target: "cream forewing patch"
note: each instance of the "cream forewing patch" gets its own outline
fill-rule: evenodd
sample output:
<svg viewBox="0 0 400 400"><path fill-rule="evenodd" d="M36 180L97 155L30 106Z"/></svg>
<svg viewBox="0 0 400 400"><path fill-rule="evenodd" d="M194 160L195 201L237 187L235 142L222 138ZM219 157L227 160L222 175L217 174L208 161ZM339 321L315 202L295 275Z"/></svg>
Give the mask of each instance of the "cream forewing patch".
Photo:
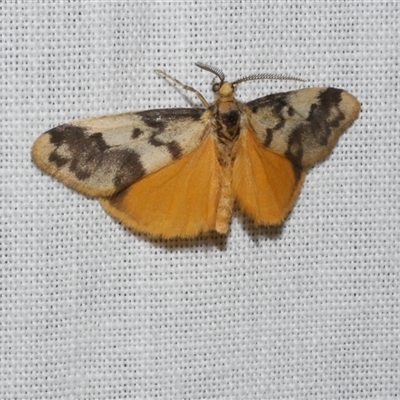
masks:
<svg viewBox="0 0 400 400"><path fill-rule="evenodd" d="M213 230L223 234L228 231L234 200L238 198L241 208L252 217L257 224L280 224L294 204L308 167L325 157L331 150L340 135L357 117L360 106L356 98L342 89L328 88L310 88L270 95L245 103L235 100L234 91L238 84L248 80L278 78L267 74L251 75L232 83L225 82L225 76L219 69L201 64L195 64L219 77L220 82L212 84L216 101L209 106L201 94L168 75L159 71L163 75L195 94L206 108L162 109L118 114L78 120L57 127L41 135L35 142L32 149L33 160L44 171L83 194L99 198L109 213L128 226L155 236L174 237L186 237Z"/></svg>

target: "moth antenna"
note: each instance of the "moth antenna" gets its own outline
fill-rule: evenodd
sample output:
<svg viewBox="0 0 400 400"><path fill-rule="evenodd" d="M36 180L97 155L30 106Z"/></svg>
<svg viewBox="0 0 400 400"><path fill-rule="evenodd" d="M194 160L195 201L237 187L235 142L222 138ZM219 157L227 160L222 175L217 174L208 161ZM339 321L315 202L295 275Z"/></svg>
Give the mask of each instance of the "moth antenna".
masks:
<svg viewBox="0 0 400 400"><path fill-rule="evenodd" d="M247 81L256 80L261 80L265 79L274 80L272 79L279 80L291 80L300 81L304 82L304 80L299 78L285 75L272 74L268 73L261 73L259 74L253 74L243 78L241 78L232 83L234 85Z"/></svg>
<svg viewBox="0 0 400 400"><path fill-rule="evenodd" d="M204 64L200 62L196 62L195 65L200 68L210 72L214 74L220 79L221 83L224 82L225 78L225 74L219 69L215 67L205 64Z"/></svg>
<svg viewBox="0 0 400 400"><path fill-rule="evenodd" d="M184 89L194 93L199 99L204 106L206 108L210 107L208 103L205 99L197 90L192 87L189 86L184 84L177 79L173 77L165 72L161 70L157 69L155 72L170 80L180 86Z"/></svg>

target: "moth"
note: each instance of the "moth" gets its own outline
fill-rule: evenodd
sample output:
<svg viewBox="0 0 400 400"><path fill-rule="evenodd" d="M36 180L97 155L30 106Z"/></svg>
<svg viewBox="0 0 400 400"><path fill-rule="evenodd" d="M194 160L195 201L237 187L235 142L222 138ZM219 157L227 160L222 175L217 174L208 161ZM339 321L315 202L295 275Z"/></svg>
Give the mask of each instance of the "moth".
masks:
<svg viewBox="0 0 400 400"><path fill-rule="evenodd" d="M216 99L210 105L199 92L162 71L157 72L196 95L205 108L175 108L123 113L73 121L45 132L35 142L32 149L33 160L42 170L84 195L97 198L106 212L128 227L155 236L166 237L192 237L204 232L215 231L221 234L227 233L235 199L239 204L241 209L253 219L256 225L280 225L294 205L308 168L328 155L340 136L358 116L360 105L356 98L344 90L327 87L317 87L273 94L244 103L234 97L235 90L241 82L262 79L297 79L291 77L267 74L255 74L228 83L222 71L209 65L196 63L198 67L215 75L212 88Z"/></svg>

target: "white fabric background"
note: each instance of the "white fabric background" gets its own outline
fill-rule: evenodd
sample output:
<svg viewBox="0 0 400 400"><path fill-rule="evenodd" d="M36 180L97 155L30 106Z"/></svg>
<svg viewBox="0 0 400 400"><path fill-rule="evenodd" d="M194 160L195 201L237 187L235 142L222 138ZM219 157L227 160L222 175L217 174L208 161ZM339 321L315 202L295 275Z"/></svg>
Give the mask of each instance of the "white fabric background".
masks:
<svg viewBox="0 0 400 400"><path fill-rule="evenodd" d="M0 344L0 399L112 399L116 398L161 399L295 399L398 398L400 394L400 257L399 253L400 139L399 71L400 7L397 2L314 1L134 2L3 2L0 6L1 28L1 115ZM198 60L221 68L230 80L259 71L300 76L306 83L256 81L241 85L236 96L245 101L270 93L308 86L329 85L346 89L358 97L363 106L359 118L343 136L328 159L310 171L298 201L282 229L256 228L236 210L227 239L215 235L188 240L153 240L125 229L104 213L97 202L80 195L39 171L31 162L30 149L35 137L48 129L74 119L122 111L198 105L198 100L189 93L183 93L153 72L158 67L200 90L211 101L210 82L214 76L193 66Z"/></svg>

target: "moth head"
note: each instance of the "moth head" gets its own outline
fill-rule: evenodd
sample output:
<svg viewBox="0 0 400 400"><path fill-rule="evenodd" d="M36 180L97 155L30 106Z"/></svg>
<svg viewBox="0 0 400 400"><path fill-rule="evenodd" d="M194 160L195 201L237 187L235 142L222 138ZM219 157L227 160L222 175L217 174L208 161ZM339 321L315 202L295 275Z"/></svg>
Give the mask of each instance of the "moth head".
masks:
<svg viewBox="0 0 400 400"><path fill-rule="evenodd" d="M229 82L225 82L225 74L219 69L215 67L206 64L200 63L196 63L195 65L216 75L212 82L212 91L222 97L228 97L232 95L235 89L235 85ZM219 82L215 82L217 78L219 78Z"/></svg>
<svg viewBox="0 0 400 400"><path fill-rule="evenodd" d="M200 68L210 72L217 76L212 80L212 90L214 93L218 93L221 89L223 87L226 85L230 85L232 84L225 83L225 74L219 69L215 67L205 64L198 62L194 64ZM217 78L219 78L220 82L216 82Z"/></svg>

